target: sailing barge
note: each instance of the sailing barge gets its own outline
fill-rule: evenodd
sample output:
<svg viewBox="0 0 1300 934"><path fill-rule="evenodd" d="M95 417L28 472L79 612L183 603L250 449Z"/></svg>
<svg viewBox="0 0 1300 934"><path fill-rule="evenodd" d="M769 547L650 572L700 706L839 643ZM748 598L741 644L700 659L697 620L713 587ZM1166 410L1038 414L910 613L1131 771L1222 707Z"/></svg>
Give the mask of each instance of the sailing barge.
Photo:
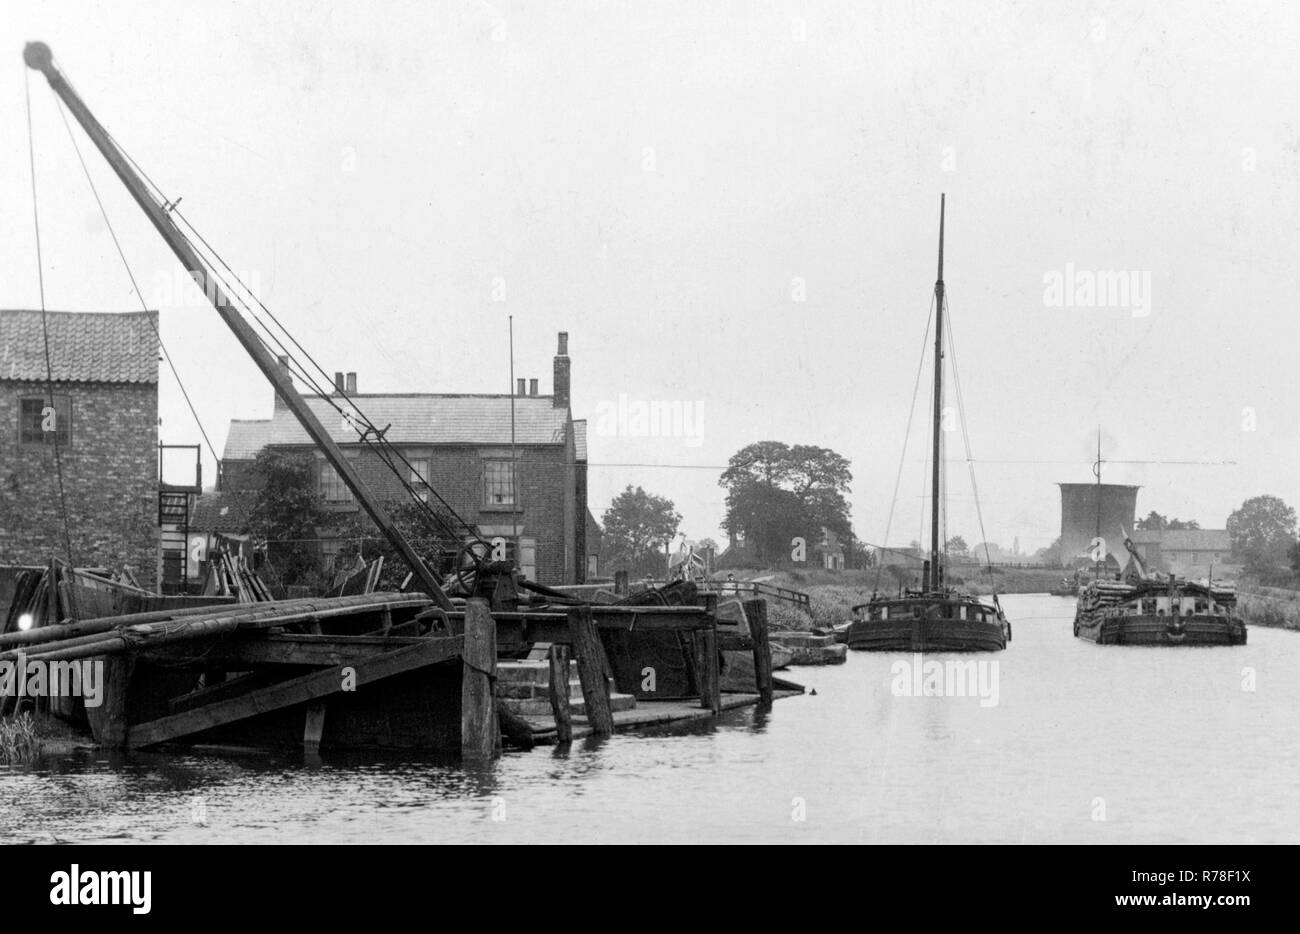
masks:
<svg viewBox="0 0 1300 934"><path fill-rule="evenodd" d="M932 652L955 651L995 651L1005 649L1012 631L995 593L988 604L948 586L945 581L940 527L943 461L942 438L945 286L943 276L944 222L944 199L941 195L938 268L935 290L935 336L932 434L933 438L931 489L931 544L929 560L924 562L921 587L901 590L897 598L879 597L853 608L854 617L844 638L851 650Z"/></svg>
<svg viewBox="0 0 1300 934"><path fill-rule="evenodd" d="M1163 577L1148 574L1131 541L1126 536L1124 544L1129 556L1130 570L1125 580L1095 580L1087 584L1078 595L1073 635L1103 645L1188 646L1226 646L1247 644L1246 624L1236 612L1236 590L1231 583L1208 580L1193 582L1170 575Z"/></svg>
<svg viewBox="0 0 1300 934"><path fill-rule="evenodd" d="M175 202L160 200L61 73L47 45L30 42L23 51L26 65L41 72L203 293L411 573L415 593L392 592L177 608L112 615L53 565L39 620L0 634L0 662L24 666L98 664L103 670L102 704L63 707L52 712L84 723L104 746L133 749L173 742L254 745L301 744L303 749L370 747L434 750L482 760L498 754L504 733L513 744L528 746L541 733L563 742L579 734L609 735L617 727L690 719L746 704L765 704L803 689L773 678L766 628L755 625L750 632L720 631L714 594L699 594L691 584L676 584L598 605L524 579L513 563L488 560L477 531L465 522L451 530L463 544L460 558L444 579L408 541L238 308L247 307L173 219ZM549 661L551 719L532 723L498 702L498 676L518 659L540 655ZM361 442L378 448L400 482L414 469L349 398ZM724 700L719 667L723 649L753 652L754 679ZM577 664L584 724L577 724L570 693L570 659ZM614 690L658 710L614 712L609 701ZM407 483L414 502L426 501Z"/></svg>

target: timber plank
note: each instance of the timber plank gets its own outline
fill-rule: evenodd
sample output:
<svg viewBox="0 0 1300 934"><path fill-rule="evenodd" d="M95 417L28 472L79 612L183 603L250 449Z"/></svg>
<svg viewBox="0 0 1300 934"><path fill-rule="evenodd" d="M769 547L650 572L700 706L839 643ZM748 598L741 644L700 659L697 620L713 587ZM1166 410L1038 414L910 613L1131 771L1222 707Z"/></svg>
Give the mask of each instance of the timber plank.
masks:
<svg viewBox="0 0 1300 934"><path fill-rule="evenodd" d="M342 687L341 671L335 667L326 670L286 680L239 697L213 703L198 709L168 716L132 726L127 730L126 746L133 749L156 744L293 705L309 702L339 692ZM463 640L455 637L421 639L421 644L403 647L353 664L357 687L396 675L461 656Z"/></svg>

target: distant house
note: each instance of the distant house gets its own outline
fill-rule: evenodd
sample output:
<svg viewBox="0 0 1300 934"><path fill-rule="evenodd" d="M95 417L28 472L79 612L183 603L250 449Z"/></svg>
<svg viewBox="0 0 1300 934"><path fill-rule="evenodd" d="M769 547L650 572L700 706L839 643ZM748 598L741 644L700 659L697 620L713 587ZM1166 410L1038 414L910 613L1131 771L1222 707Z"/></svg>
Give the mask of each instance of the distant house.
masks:
<svg viewBox="0 0 1300 934"><path fill-rule="evenodd" d="M191 581L202 579L206 563L217 549L224 548L232 553L250 555L251 538L244 530L249 520L256 497L254 492L210 491L198 497L195 501L189 524L186 576Z"/></svg>
<svg viewBox="0 0 1300 934"><path fill-rule="evenodd" d="M355 399L360 408L412 465L410 480L432 502L431 487L486 541L499 540L527 578L547 585L585 582L590 564L586 474L586 421L573 419L570 406L570 359L567 352L567 333L560 332L555 359L553 395L538 395L537 380L520 380L516 395L457 394L357 393L355 374L338 374L336 393ZM284 402L277 395L271 419L231 421L223 455L218 488L224 493L257 490L253 458L264 449L301 453L314 461L317 486L327 510L355 514L361 509L333 467L329 465ZM407 491L375 452L360 442L355 428L338 414L329 399L308 396L306 401L378 498L395 503L410 501ZM320 544L323 564L331 561L347 544L324 530ZM512 465L512 421L515 457Z"/></svg>
<svg viewBox="0 0 1300 934"><path fill-rule="evenodd" d="M821 531L821 539L813 550L818 557L821 568L831 571L842 571L845 566L845 551L837 535L830 529L823 527Z"/></svg>
<svg viewBox="0 0 1300 934"><path fill-rule="evenodd" d="M154 588L160 577L158 451L158 372L159 350L155 312L122 313L42 312L34 310L0 310L0 482L0 564L35 565L66 554L61 498L66 507L73 562L79 566L128 569L143 586Z"/></svg>
<svg viewBox="0 0 1300 934"><path fill-rule="evenodd" d="M1231 562L1231 542L1227 530L1137 530L1129 537L1148 570L1172 573L1180 577L1195 578L1207 576L1212 568L1222 568Z"/></svg>

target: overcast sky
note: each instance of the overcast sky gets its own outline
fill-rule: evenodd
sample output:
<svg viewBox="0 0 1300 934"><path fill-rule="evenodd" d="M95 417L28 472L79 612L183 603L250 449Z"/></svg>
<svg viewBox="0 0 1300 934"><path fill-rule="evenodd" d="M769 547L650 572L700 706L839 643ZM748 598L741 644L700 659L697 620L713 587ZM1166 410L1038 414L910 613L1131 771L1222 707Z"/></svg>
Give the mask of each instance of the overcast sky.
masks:
<svg viewBox="0 0 1300 934"><path fill-rule="evenodd" d="M1143 485L1137 505L1218 527L1246 496L1269 492L1299 504L1295 232L1300 228L1300 12L1294 4L502 3L466 3L64 3L6 6L9 74L0 99L2 307L38 307L21 47L28 38L45 40L94 113L328 370L357 370L361 391L503 392L508 389L507 314L515 317L516 373L550 388L556 331L571 332L574 416L593 418L591 504L597 516L628 482L674 499L690 535L718 537L723 505L717 467L744 444L767 439L827 446L852 459L854 530L868 542L882 539L934 281L939 192L948 195L946 280L988 538L1032 550L1059 532L1058 482L1088 481L1098 424L1108 459L1231 462L1228 466L1114 462L1104 479ZM79 139L131 265L217 450L232 419L269 416L272 391L84 137ZM43 78L30 73L47 305L50 309L139 310ZM699 437L632 437L595 431L598 410L625 398L703 406ZM919 410L890 544L920 537L925 412ZM1078 274L1125 272L1149 283L1149 304L1101 307ZM161 385L162 439L194 444L199 434L166 368ZM951 468L950 530L979 539L964 465ZM1051 284L1075 274L1057 308Z"/></svg>

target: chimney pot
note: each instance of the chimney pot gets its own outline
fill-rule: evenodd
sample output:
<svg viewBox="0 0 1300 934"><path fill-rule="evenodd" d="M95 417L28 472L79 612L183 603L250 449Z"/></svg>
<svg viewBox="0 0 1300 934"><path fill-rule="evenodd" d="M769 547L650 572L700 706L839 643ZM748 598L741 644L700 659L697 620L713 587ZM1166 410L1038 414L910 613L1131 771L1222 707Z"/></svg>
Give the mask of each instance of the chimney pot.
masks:
<svg viewBox="0 0 1300 934"><path fill-rule="evenodd" d="M525 378L518 378L516 382L516 395L521 397L525 395L525 386L526 382Z"/></svg>
<svg viewBox="0 0 1300 934"><path fill-rule="evenodd" d="M334 375L334 384L336 393L341 393L345 391L344 373L340 371L336 371Z"/></svg>
<svg viewBox="0 0 1300 934"><path fill-rule="evenodd" d="M568 332L562 332L564 331L558 333L558 355L567 355L567 350Z"/></svg>
<svg viewBox="0 0 1300 934"><path fill-rule="evenodd" d="M348 372L346 375L346 392L351 395L357 393L357 376L356 372Z"/></svg>
<svg viewBox="0 0 1300 934"><path fill-rule="evenodd" d="M538 396L539 381L536 377L529 380L529 396Z"/></svg>

